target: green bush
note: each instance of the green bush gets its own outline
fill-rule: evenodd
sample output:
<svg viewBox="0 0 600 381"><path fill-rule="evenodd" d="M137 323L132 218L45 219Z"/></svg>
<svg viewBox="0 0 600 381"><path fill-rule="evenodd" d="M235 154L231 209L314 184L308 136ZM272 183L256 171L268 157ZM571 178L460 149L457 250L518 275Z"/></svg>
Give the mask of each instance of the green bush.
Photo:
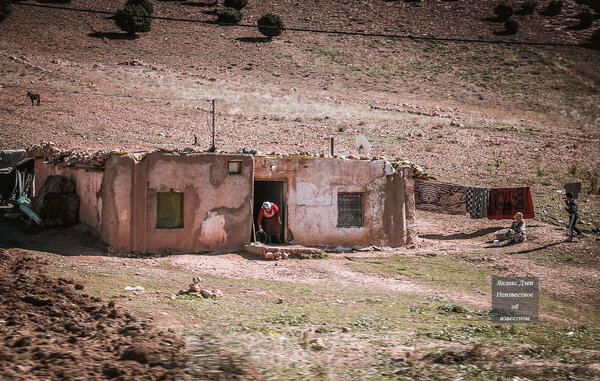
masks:
<svg viewBox="0 0 600 381"><path fill-rule="evenodd" d="M133 34L150 31L152 20L150 17L153 12L153 4L148 0L128 0L123 9L118 10L115 15L115 22L118 27L129 34Z"/></svg>
<svg viewBox="0 0 600 381"><path fill-rule="evenodd" d="M278 15L268 13L264 15L259 19L257 23L259 32L265 36L270 38L278 36L284 32L285 28L284 23Z"/></svg>
<svg viewBox="0 0 600 381"><path fill-rule="evenodd" d="M514 13L514 11L513 6L506 2L503 2L499 4L494 8L494 12L497 17L499 21L504 21L511 17Z"/></svg>
<svg viewBox="0 0 600 381"><path fill-rule="evenodd" d="M11 12L12 11L12 7L8 3L4 1L0 1L0 21L4 20Z"/></svg>
<svg viewBox="0 0 600 381"><path fill-rule="evenodd" d="M546 11L546 15L553 16L559 15L561 11L563 6L563 2L558 0L552 0L547 6Z"/></svg>
<svg viewBox="0 0 600 381"><path fill-rule="evenodd" d="M224 0L224 1L223 5L228 8L232 8L238 10L238 11L242 9L247 6L247 0Z"/></svg>
<svg viewBox="0 0 600 381"><path fill-rule="evenodd" d="M505 32L505 33L509 35L513 35L517 33L519 29L519 24L517 20L511 17L510 18L506 20L504 24Z"/></svg>
<svg viewBox="0 0 600 381"><path fill-rule="evenodd" d="M578 29L585 29L589 28L592 24L594 20L594 16L591 11L586 9L577 16L580 20L579 24L577 26Z"/></svg>
<svg viewBox="0 0 600 381"><path fill-rule="evenodd" d="M596 49L600 49L600 29L598 29L591 35L590 40L592 47Z"/></svg>
<svg viewBox="0 0 600 381"><path fill-rule="evenodd" d="M219 9L216 13L218 22L229 23L237 24L241 21L243 16L241 12L238 10L231 8L226 8L224 9Z"/></svg>
<svg viewBox="0 0 600 381"><path fill-rule="evenodd" d="M522 5L520 12L520 14L525 15L530 15L534 13L538 5L538 1L528 0L530 1L525 1Z"/></svg>

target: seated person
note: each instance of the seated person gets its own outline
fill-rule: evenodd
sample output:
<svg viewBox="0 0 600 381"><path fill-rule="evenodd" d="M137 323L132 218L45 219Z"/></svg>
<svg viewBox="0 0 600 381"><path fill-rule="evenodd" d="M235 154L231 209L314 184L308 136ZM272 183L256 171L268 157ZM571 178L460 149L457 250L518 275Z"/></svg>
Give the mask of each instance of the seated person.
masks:
<svg viewBox="0 0 600 381"><path fill-rule="evenodd" d="M526 229L525 222L523 219L523 215L521 212L517 212L514 216L514 219L512 223L510 228L500 230L496 232L496 239L500 241L507 240L509 241L509 244L520 243L526 240Z"/></svg>

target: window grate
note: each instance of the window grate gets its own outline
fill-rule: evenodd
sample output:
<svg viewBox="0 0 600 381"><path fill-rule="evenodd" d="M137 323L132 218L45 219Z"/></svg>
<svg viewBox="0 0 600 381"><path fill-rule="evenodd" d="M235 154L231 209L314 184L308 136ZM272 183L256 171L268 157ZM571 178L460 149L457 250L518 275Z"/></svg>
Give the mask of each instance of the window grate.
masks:
<svg viewBox="0 0 600 381"><path fill-rule="evenodd" d="M358 194L338 193L338 227L363 227L363 209L362 194Z"/></svg>

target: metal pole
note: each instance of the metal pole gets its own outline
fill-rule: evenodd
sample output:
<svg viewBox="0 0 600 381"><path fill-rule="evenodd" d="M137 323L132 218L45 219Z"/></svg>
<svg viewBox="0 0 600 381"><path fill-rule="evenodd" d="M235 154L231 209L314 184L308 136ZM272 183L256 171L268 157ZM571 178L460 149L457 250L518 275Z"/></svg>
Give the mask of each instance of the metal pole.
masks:
<svg viewBox="0 0 600 381"><path fill-rule="evenodd" d="M334 138L332 137L330 138L331 148L331 156L334 156Z"/></svg>
<svg viewBox="0 0 600 381"><path fill-rule="evenodd" d="M212 104L212 145L210 149L209 148L209 152L214 152L216 151L215 142L215 99L211 99L213 100L210 100Z"/></svg>
<svg viewBox="0 0 600 381"><path fill-rule="evenodd" d="M212 101L212 128L213 126L212 135L212 148L215 149L215 102L216 102L214 98Z"/></svg>

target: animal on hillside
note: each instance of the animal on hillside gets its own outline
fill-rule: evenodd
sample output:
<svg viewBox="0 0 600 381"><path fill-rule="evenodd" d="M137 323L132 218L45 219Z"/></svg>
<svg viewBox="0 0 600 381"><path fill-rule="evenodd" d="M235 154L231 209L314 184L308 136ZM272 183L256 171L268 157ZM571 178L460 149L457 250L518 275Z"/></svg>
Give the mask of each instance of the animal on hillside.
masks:
<svg viewBox="0 0 600 381"><path fill-rule="evenodd" d="M27 91L27 96L29 97L31 101L31 105L33 106L34 104L35 101L37 106L41 105L40 104L40 95L36 93L28 92Z"/></svg>

